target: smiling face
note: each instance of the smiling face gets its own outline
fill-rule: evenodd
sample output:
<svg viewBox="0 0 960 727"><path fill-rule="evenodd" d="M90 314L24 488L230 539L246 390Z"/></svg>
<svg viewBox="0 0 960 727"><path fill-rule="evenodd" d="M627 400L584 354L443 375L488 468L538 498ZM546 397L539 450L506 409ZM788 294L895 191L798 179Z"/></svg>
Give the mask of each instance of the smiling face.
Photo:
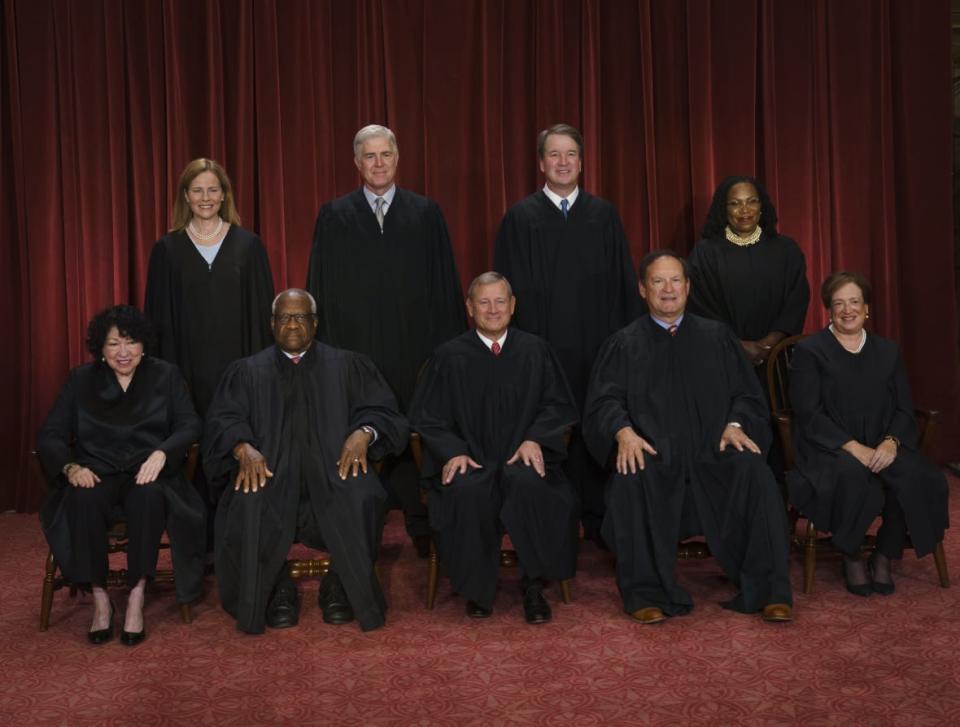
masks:
<svg viewBox="0 0 960 727"><path fill-rule="evenodd" d="M676 258L669 256L658 257L647 269L645 277L640 283L639 288L641 296L646 301L651 315L658 319L667 323L673 323L683 314L691 282L686 278L681 262Z"/></svg>
<svg viewBox="0 0 960 727"><path fill-rule="evenodd" d="M107 365L120 377L131 376L142 360L144 348L143 344L119 333L117 326L112 326L107 333L102 350L102 355Z"/></svg>
<svg viewBox="0 0 960 727"><path fill-rule="evenodd" d="M275 312L272 317L272 328L276 344L284 351L291 354L298 354L305 351L315 336L318 324L316 315L312 313L310 300L305 295L297 293L286 293L277 302Z"/></svg>
<svg viewBox="0 0 960 727"><path fill-rule="evenodd" d="M363 142L355 159L355 163L366 187L377 196L383 195L393 185L397 170L398 158L397 149L391 145L389 138L382 136L376 136L367 139Z"/></svg>
<svg viewBox="0 0 960 727"><path fill-rule="evenodd" d="M488 338L494 340L499 339L508 327L515 308L516 298L509 293L506 283L501 280L495 283L477 286L472 296L466 300L466 305L469 316L475 321L477 331Z"/></svg>
<svg viewBox="0 0 960 727"><path fill-rule="evenodd" d="M540 162L540 170L545 175L547 185L551 191L562 197L566 197L577 187L579 174L582 170L582 161L580 151L574 139L569 136L561 134L550 134L544 144L544 150Z"/></svg>
<svg viewBox="0 0 960 727"><path fill-rule="evenodd" d="M869 312L869 305L865 303L862 290L856 283L850 282L837 289L831 297L830 306L830 319L837 333L850 335L859 334L864 326L866 317Z"/></svg>
<svg viewBox="0 0 960 727"><path fill-rule="evenodd" d="M193 217L203 221L214 219L218 216L224 197L224 192L217 176L212 171L206 171L199 174L191 180L184 193Z"/></svg>
<svg viewBox="0 0 960 727"><path fill-rule="evenodd" d="M759 224L762 204L758 191L754 185L746 182L742 182L734 185L728 190L726 204L728 225L737 235L745 237L753 233Z"/></svg>

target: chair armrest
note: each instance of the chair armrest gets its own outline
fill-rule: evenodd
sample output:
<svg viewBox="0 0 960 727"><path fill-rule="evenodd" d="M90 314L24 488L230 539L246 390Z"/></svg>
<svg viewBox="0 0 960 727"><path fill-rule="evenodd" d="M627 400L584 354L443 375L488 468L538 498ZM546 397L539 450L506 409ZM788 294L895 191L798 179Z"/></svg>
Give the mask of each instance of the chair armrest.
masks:
<svg viewBox="0 0 960 727"><path fill-rule="evenodd" d="M933 441L932 438L936 423L940 413L939 411L919 408L915 408L914 413L917 424L919 436L918 441L918 447L921 452L928 454Z"/></svg>

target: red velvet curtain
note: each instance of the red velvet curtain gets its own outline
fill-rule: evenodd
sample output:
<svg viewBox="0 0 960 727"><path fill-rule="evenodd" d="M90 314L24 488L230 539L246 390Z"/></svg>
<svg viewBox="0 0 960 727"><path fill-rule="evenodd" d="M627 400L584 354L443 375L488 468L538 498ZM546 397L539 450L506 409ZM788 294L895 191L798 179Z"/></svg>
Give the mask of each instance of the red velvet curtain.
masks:
<svg viewBox="0 0 960 727"><path fill-rule="evenodd" d="M265 239L278 288L304 283L314 217L321 203L357 186L350 141L359 126L384 122L398 132L401 184L436 199L446 213L464 282L490 266L492 241L503 210L539 186L534 145L537 130L560 120L580 126L586 138L583 186L618 205L636 258L655 246L690 250L718 179L730 173L756 174L767 182L781 218L781 230L797 239L807 256L811 285L839 268L864 270L874 282L873 329L902 341L918 403L947 410L948 453L956 456L957 346L951 215L950 9L948 1L900 2L893 0L690 0L682 2L592 0L206 0L5 0L0 24L0 281L2 438L7 475L0 484L0 508L35 509L43 492L28 456L35 433L70 367L84 361L84 325L95 311L118 301L142 302L151 243L168 227L173 185L187 160L203 155L222 161L233 178L243 223ZM826 320L816 301L807 319L810 330Z"/></svg>

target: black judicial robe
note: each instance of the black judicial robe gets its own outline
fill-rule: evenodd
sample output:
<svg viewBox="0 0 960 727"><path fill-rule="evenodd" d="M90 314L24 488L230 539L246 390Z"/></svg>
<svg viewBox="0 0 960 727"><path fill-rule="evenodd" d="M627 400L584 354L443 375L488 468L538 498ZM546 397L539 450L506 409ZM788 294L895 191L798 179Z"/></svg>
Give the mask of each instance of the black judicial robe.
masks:
<svg viewBox="0 0 960 727"><path fill-rule="evenodd" d="M516 329L510 329L499 356L494 356L473 330L469 330L438 348L424 371L411 408L411 427L421 435L424 444L423 475L431 480L430 520L439 537L440 556L458 593L485 606L492 605L500 551L501 519L510 534L526 575L556 580L573 577L576 563L576 505L573 491L560 466L566 455L564 432L578 422L578 414L561 365L545 340ZM480 515L476 511L462 512L463 503L451 496L466 475L471 480L470 486L488 493L482 499L494 501L488 538L447 537L450 528L468 532L475 526L465 521ZM505 465L524 440L536 441L542 448L547 475L543 480L525 464ZM451 457L467 454L483 466L443 487L439 480L442 467ZM516 487L543 488L530 506L515 502L499 488L510 478L523 478ZM483 542L492 545L488 553L481 553ZM462 548L473 552L454 552Z"/></svg>
<svg viewBox="0 0 960 727"><path fill-rule="evenodd" d="M512 322L517 328L546 338L562 364L579 407L583 403L592 365L598 350L608 336L636 318L642 308L639 296L636 275L621 221L613 204L580 190L566 220L542 190L522 200L507 211L500 225L495 244L494 269L508 277L517 298L516 312Z"/></svg>
<svg viewBox="0 0 960 727"><path fill-rule="evenodd" d="M692 284L688 307L691 312L727 323L741 340L759 340L773 331L780 331L788 336L801 333L809 302L809 292L804 255L795 241L788 237L762 234L757 243L749 246L737 246L722 237L699 240L687 260L691 270Z"/></svg>
<svg viewBox="0 0 960 727"><path fill-rule="evenodd" d="M101 478L127 474L132 480L147 457L159 448L166 454L166 463L157 480L162 485L166 506L166 527L170 540L177 598L180 603L189 603L200 597L202 589L205 524L204 506L195 490L187 482L182 470L187 449L201 435L201 421L194 410L184 381L176 367L162 360L145 356L137 367L126 393L120 386L115 374L106 364L99 361L74 367L38 434L38 452L52 488L41 509L40 516L45 534L63 572L70 578L73 559L65 498L71 487L61 470L67 463L74 462L90 469Z"/></svg>
<svg viewBox="0 0 960 727"><path fill-rule="evenodd" d="M199 253L185 231L168 234L156 242L150 257L144 311L155 327L159 356L180 366L199 414L205 414L222 373L232 361L257 352L274 343L270 325L271 306L274 295L273 281L268 258L262 242L254 233L233 225L228 231L211 267Z"/></svg>
<svg viewBox="0 0 960 727"><path fill-rule="evenodd" d="M368 354L393 389L404 412L408 407L420 368L435 347L466 329L463 299L446 223L437 203L410 191L398 188L386 215L382 232L361 188L321 207L316 223L305 289L317 299L319 319L317 338L330 345Z"/></svg>
<svg viewBox="0 0 960 727"><path fill-rule="evenodd" d="M859 355L846 351L827 327L797 343L791 364L790 397L794 412L795 469L786 475L791 502L820 529L830 532L845 552L860 546L864 534L884 505L883 489L892 487L902 508L917 557L931 553L948 526L947 485L944 474L918 451L918 435L909 384L898 345L890 340L870 333ZM852 456L842 451L841 446L852 439L874 448L889 434L900 440L901 446L893 463L879 473L866 475L883 483L883 487L872 488L866 494L848 486L838 460Z"/></svg>
<svg viewBox="0 0 960 727"><path fill-rule="evenodd" d="M645 315L612 336L599 353L593 372L584 418L584 438L598 462L607 463L616 453L616 432L629 425L658 451L656 456L645 455L646 468L635 475L612 475L607 487L607 511L602 533L618 558L618 579L627 613L646 606L658 606L669 614L683 613L693 605L687 593L675 583L674 572L678 539L697 533L683 530L698 529L705 536L711 551L741 591L728 607L751 613L772 602L791 602L787 565L787 533L782 494L762 456L729 448L719 452L721 434L729 422L738 422L763 451L770 445L770 429L766 404L759 384L738 340L726 325L687 313L674 337ZM648 559L651 573L643 576L629 569ZM695 506L696 518L688 518L689 505Z"/></svg>
<svg viewBox="0 0 960 727"><path fill-rule="evenodd" d="M383 625L385 602L373 567L381 534L384 493L372 466L366 475L341 481L335 465L346 437L364 424L375 427L379 436L368 452L372 460L402 451L407 445L408 427L386 382L367 357L314 342L296 366L275 346L233 363L224 374L207 416L203 442L204 465L212 482L228 476L230 482L219 501L216 519L217 578L223 607L237 619L238 629L253 633L263 632L268 598L301 523L312 521L320 533L302 533L304 542L317 546L321 538L332 559L363 630ZM237 469L231 450L240 442L248 442L263 454L273 475L264 488L255 493L236 492L231 485Z"/></svg>

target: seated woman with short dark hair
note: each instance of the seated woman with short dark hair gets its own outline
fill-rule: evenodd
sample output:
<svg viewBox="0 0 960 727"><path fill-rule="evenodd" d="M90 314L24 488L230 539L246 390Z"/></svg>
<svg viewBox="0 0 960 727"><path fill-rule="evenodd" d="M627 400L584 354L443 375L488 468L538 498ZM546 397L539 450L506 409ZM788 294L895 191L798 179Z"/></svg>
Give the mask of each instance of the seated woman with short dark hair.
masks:
<svg viewBox="0 0 960 727"><path fill-rule="evenodd" d="M844 554L844 577L847 590L859 596L894 593L889 561L901 559L908 532L918 558L932 552L948 527L947 484L943 473L918 451L918 434L907 376L897 343L866 331L871 291L868 281L859 273L837 272L825 279L820 292L831 321L828 327L802 340L794 349L790 380L790 398L794 410L795 468L787 477L791 502L821 530L831 532L833 544ZM863 537L877 516L883 518L869 562L862 560Z"/></svg>
<svg viewBox="0 0 960 727"><path fill-rule="evenodd" d="M127 581L130 587L121 641L133 646L145 638L142 609L146 581L154 576L161 537L165 529L170 533L179 601L188 602L199 595L203 569L204 511L198 495L186 482L182 469L186 449L200 437L201 425L179 371L170 363L144 355L151 336L151 327L139 310L122 304L99 312L88 325L87 346L95 361L73 369L38 434L38 450L52 489L40 512L44 532L64 576L70 583L93 588L94 616L87 639L96 645L113 638L113 606L105 590L108 570L107 533L116 520L118 505L127 524Z"/></svg>

